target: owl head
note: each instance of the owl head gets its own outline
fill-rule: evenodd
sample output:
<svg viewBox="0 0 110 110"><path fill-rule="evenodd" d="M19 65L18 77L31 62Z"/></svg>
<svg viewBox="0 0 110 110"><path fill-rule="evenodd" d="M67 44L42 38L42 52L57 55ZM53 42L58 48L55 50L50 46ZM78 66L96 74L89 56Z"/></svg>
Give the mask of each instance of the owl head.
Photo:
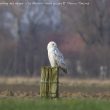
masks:
<svg viewBox="0 0 110 110"><path fill-rule="evenodd" d="M57 46L57 45L54 41L50 41L47 46L47 49L54 48L58 47Z"/></svg>

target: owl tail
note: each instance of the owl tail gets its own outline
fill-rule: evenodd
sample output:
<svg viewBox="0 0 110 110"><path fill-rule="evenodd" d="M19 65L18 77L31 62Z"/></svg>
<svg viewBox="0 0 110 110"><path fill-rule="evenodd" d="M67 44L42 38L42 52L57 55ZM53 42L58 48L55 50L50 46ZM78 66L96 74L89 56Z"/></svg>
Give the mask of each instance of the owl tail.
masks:
<svg viewBox="0 0 110 110"><path fill-rule="evenodd" d="M67 69L65 68L60 68L64 71L63 72L67 74Z"/></svg>

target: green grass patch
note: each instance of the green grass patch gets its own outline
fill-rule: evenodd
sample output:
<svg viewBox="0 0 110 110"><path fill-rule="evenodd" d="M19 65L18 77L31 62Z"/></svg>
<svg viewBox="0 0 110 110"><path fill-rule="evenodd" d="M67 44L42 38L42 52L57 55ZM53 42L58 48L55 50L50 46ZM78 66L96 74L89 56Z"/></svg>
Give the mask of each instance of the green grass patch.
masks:
<svg viewBox="0 0 110 110"><path fill-rule="evenodd" d="M54 100L50 99L52 100L36 99L37 100L33 99L28 99L12 98L9 98L5 99L0 99L0 110L110 110L110 100L106 100L92 99L62 99Z"/></svg>

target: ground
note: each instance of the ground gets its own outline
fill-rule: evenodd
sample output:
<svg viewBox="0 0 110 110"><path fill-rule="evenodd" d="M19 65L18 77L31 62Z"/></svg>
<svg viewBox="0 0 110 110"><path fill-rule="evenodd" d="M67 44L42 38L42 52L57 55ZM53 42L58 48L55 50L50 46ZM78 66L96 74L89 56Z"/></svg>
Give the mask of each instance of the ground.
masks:
<svg viewBox="0 0 110 110"><path fill-rule="evenodd" d="M59 89L59 94L61 98L69 98L67 97L75 98L80 97L97 98L101 98L110 99L110 80L91 79L78 79L66 78L62 77L64 78L60 78ZM40 78L33 78L19 77L7 78L3 77L1 78L0 79L0 97L39 97L40 80Z"/></svg>
<svg viewBox="0 0 110 110"><path fill-rule="evenodd" d="M32 78L21 77L17 77L9 78L1 77L0 80L0 99L1 97L0 104L0 110L13 110L11 109L18 110L22 110L27 109L36 110L38 107L39 109L37 110L51 110L53 107L53 110L58 110L59 107L62 110L66 110L67 108L65 107L68 107L68 110L73 110L73 108L76 110L92 110L94 107L94 110L110 110L110 80L91 79L75 79L62 77L60 78L59 89L59 95L60 95L59 99L49 100L44 99L46 100L41 99L39 94L40 82L40 78L36 77Z"/></svg>

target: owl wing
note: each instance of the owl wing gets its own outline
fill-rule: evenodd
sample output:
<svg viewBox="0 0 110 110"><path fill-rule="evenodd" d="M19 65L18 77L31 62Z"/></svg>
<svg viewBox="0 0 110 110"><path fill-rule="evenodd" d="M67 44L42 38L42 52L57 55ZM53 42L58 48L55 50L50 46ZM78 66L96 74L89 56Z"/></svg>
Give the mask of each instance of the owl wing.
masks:
<svg viewBox="0 0 110 110"><path fill-rule="evenodd" d="M66 67L63 55L59 50L57 47L54 51L54 57L57 64L59 66L63 69L64 69L64 72L66 72Z"/></svg>

